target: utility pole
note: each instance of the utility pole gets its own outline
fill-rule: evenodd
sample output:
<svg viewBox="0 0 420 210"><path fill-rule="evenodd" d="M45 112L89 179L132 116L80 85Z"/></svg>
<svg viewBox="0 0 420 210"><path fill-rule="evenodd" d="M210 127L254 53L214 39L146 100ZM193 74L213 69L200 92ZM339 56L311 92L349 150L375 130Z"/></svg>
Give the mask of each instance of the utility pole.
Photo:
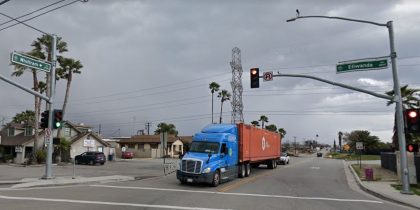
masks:
<svg viewBox="0 0 420 210"><path fill-rule="evenodd" d="M150 135L149 130L150 132L150 127L152 123L148 122L145 123L145 128L147 131L147 135Z"/></svg>
<svg viewBox="0 0 420 210"><path fill-rule="evenodd" d="M101 124L99 124L99 129L98 133L100 136L101 132Z"/></svg>
<svg viewBox="0 0 420 210"><path fill-rule="evenodd" d="M297 149L296 138L298 137L294 136L294 146L295 152L294 151L295 156L297 154L296 151L297 153Z"/></svg>

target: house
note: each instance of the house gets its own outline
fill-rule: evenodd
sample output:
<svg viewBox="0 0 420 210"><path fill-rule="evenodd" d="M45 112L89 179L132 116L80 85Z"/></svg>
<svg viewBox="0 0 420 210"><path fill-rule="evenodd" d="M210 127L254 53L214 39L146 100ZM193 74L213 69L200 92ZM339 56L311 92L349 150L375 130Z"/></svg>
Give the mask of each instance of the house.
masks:
<svg viewBox="0 0 420 210"><path fill-rule="evenodd" d="M3 156L13 157L13 163L25 163L32 154L35 138L35 130L24 124L18 124L10 123L3 128L0 133L1 138L0 147L3 151ZM69 153L70 158L73 158L77 155L87 151L98 151L103 152L107 156L113 152L113 150L107 142L103 141L101 137L91 130L91 127L80 124L74 124L70 122L64 122L61 133L61 136L71 142L71 149ZM38 145L38 149L45 148L47 139L44 130L39 132ZM53 130L52 135L57 137L57 130Z"/></svg>
<svg viewBox="0 0 420 210"><path fill-rule="evenodd" d="M160 135L135 135L130 138L126 139L120 139L118 142L122 151L126 150L127 151L131 151L135 153L135 157L142 158L158 158L162 157L166 155L173 158L179 156L179 154L183 154L185 150L184 146L185 144L181 137L177 137L170 135L168 136L166 148L162 147L160 139ZM187 139L186 143L188 143L188 137L184 137Z"/></svg>

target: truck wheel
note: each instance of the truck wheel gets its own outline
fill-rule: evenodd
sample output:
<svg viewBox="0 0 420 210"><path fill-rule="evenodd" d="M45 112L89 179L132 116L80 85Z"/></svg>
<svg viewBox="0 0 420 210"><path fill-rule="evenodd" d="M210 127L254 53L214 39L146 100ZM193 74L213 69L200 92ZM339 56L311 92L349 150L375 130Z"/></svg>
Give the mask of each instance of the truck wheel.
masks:
<svg viewBox="0 0 420 210"><path fill-rule="evenodd" d="M213 177L212 185L213 187L217 187L220 183L220 173L218 169L214 174Z"/></svg>
<svg viewBox="0 0 420 210"><path fill-rule="evenodd" d="M247 162L245 169L246 167L246 171L245 175L246 177L250 176L251 172L251 165L248 163Z"/></svg>
<svg viewBox="0 0 420 210"><path fill-rule="evenodd" d="M277 168L277 161L275 160L273 160L274 166L274 168Z"/></svg>
<svg viewBox="0 0 420 210"><path fill-rule="evenodd" d="M246 166L243 164L239 166L239 171L240 169L239 173L239 177L241 178L244 178L246 175Z"/></svg>
<svg viewBox="0 0 420 210"><path fill-rule="evenodd" d="M273 160L268 160L267 163L267 168L269 169L273 169L274 167L274 165Z"/></svg>

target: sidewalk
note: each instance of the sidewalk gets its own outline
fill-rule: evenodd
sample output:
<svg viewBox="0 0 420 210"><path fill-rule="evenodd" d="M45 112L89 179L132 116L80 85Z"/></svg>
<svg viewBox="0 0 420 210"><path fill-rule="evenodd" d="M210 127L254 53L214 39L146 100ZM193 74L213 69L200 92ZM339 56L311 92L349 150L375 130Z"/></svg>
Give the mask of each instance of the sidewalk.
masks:
<svg viewBox="0 0 420 210"><path fill-rule="evenodd" d="M373 195L389 201L415 208L420 209L420 196L403 194L399 191L392 187L391 184L396 184L396 181L362 181L358 176L354 169L351 166L351 162L345 162L345 163L352 173L361 189Z"/></svg>

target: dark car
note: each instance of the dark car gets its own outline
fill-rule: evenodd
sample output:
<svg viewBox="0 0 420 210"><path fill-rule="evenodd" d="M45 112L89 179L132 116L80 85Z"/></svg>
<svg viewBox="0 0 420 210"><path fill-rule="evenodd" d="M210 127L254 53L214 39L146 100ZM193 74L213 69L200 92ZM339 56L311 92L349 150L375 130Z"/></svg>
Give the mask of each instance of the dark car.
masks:
<svg viewBox="0 0 420 210"><path fill-rule="evenodd" d="M319 152L317 153L317 157L322 157L323 153Z"/></svg>
<svg viewBox="0 0 420 210"><path fill-rule="evenodd" d="M87 164L94 165L98 163L99 163L102 165L104 164L106 160L103 152L85 152L81 154L76 156L75 157L75 164Z"/></svg>

